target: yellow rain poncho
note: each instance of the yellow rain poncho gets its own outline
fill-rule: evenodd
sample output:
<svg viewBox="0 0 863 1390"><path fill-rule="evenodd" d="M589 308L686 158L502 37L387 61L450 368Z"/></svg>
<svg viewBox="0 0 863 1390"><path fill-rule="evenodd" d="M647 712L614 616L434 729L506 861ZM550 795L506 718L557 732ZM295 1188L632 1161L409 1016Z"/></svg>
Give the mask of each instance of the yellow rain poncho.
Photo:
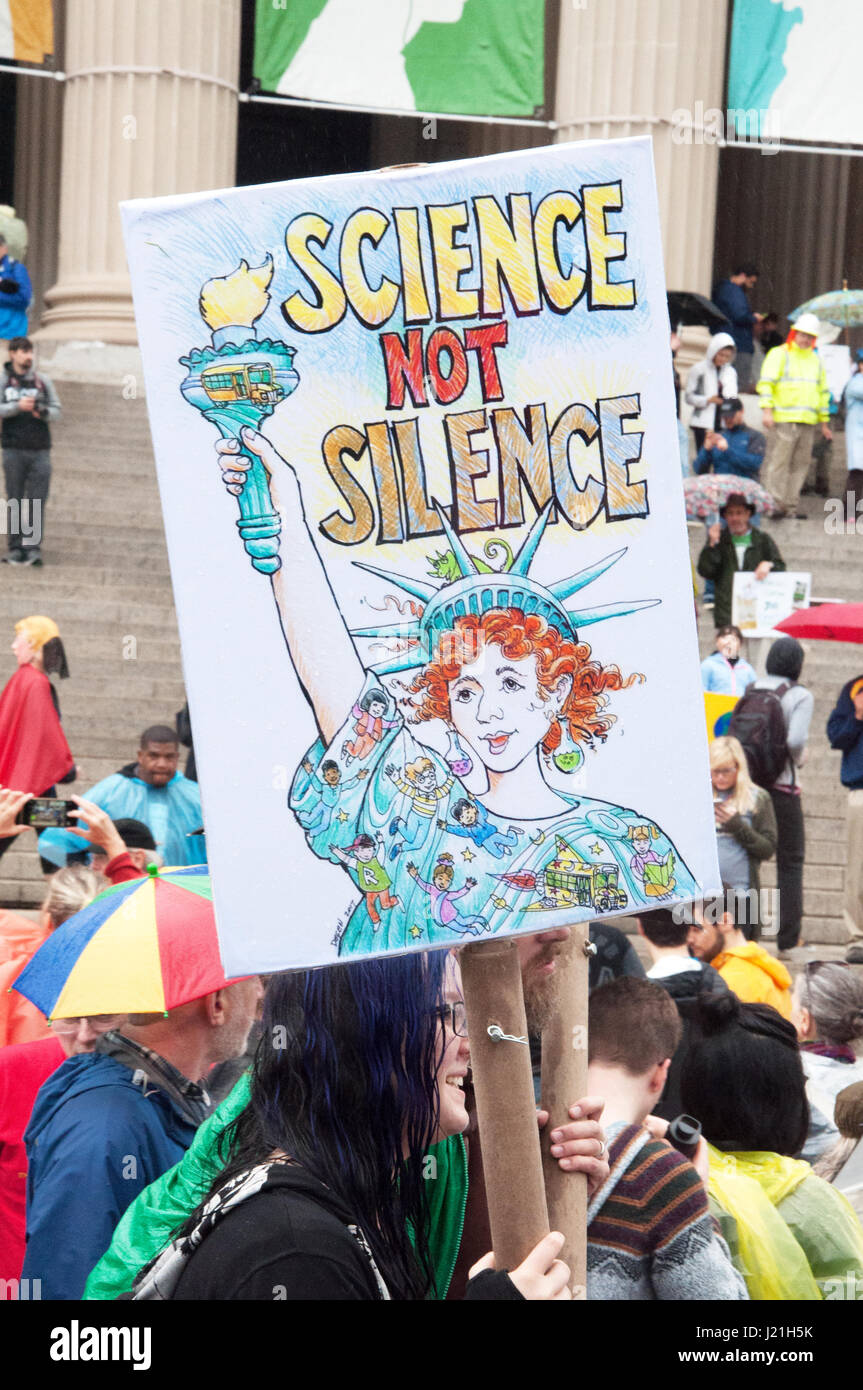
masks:
<svg viewBox="0 0 863 1390"><path fill-rule="evenodd" d="M863 1228L846 1198L829 1184L816 1177L808 1163L769 1152L723 1153L710 1146L709 1195L736 1266L744 1277L752 1300L863 1299Z"/></svg>

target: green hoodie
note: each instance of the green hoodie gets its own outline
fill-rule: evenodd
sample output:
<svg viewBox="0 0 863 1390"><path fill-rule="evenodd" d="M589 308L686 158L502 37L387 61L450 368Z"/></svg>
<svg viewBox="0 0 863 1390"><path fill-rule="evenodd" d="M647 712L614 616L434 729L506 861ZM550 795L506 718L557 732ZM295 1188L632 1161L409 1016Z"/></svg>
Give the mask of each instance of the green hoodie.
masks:
<svg viewBox="0 0 863 1390"><path fill-rule="evenodd" d="M218 1144L225 1128L238 1117L249 1101L249 1077L246 1073L214 1113L199 1127L191 1146L180 1163L144 1190L125 1212L117 1226L110 1247L88 1277L84 1299L113 1300L130 1291L137 1272L168 1244L177 1228L203 1200L225 1160ZM464 1141L459 1134L432 1147L427 1158L431 1218L430 1249L439 1299L446 1298L461 1240L467 1196L467 1161Z"/></svg>

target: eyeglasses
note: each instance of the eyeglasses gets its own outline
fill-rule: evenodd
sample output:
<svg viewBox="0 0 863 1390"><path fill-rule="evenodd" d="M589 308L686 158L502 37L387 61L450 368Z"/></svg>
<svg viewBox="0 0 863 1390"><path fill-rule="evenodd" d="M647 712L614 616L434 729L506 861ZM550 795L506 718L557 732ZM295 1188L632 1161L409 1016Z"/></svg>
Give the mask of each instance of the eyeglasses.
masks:
<svg viewBox="0 0 863 1390"><path fill-rule="evenodd" d="M62 1034L73 1034L78 1032L82 1024L86 1023L93 1032L102 1034L115 1028L121 1023L124 1015L98 1015L94 1016L83 1016L51 1020L52 1031Z"/></svg>
<svg viewBox="0 0 863 1390"><path fill-rule="evenodd" d="M434 1011L436 1016L441 1020L442 1024L457 1036L462 1037L468 1037L465 1005L463 1001L457 1001L456 1003L444 1005Z"/></svg>

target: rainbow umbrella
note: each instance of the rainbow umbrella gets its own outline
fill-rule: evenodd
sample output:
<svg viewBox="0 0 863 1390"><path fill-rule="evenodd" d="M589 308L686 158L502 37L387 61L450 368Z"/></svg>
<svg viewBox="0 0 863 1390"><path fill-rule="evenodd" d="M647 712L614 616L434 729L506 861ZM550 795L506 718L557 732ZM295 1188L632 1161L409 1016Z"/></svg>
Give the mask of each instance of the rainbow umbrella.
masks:
<svg viewBox="0 0 863 1390"><path fill-rule="evenodd" d="M12 985L48 1017L62 1018L115 1013L163 1013L229 984L220 961L208 866L199 865L162 870L150 865L147 876L109 888L54 931Z"/></svg>

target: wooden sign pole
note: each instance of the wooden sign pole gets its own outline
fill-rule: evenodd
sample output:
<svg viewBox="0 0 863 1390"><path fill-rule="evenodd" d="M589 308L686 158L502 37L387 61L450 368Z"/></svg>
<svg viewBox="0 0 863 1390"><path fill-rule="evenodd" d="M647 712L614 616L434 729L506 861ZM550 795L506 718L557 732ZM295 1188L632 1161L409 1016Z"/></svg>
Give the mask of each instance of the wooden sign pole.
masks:
<svg viewBox="0 0 863 1390"><path fill-rule="evenodd" d="M515 940L505 939L466 946L459 953L471 1051L471 1064L481 1142L492 1244L498 1268L514 1269L549 1230L519 959Z"/></svg>
<svg viewBox="0 0 863 1390"><path fill-rule="evenodd" d="M588 1047L587 1042L589 959L592 949L589 940L589 924L585 922L572 927L570 948L558 958L560 1000L556 1014L542 1033L542 1065L541 1078L542 1108L548 1111L550 1117L542 1138L542 1149L548 1207L552 1228L563 1233L567 1239L560 1256L570 1267L573 1298L586 1298L586 1237L587 1181L585 1174L564 1171L550 1151L548 1136L552 1129L569 1121L569 1106L587 1094Z"/></svg>

